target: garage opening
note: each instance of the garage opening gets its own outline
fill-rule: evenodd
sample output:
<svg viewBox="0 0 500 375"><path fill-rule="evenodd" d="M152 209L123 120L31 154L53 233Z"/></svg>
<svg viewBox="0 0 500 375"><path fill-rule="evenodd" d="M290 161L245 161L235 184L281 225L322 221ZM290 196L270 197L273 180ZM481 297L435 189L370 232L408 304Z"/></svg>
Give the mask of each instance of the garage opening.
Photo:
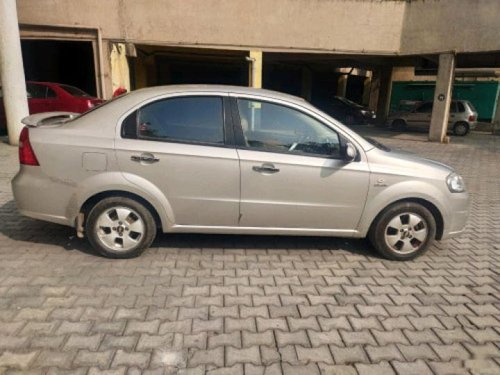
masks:
<svg viewBox="0 0 500 375"><path fill-rule="evenodd" d="M22 40L21 43L25 74L27 81L39 81L60 83L74 86L79 88L91 95L97 96L93 49L92 43L84 41L63 41L41 40Z"/></svg>
<svg viewBox="0 0 500 375"><path fill-rule="evenodd" d="M248 62L245 57L245 53L240 51L227 51L204 49L176 48L144 46L136 45L137 57L130 59L132 70L136 72L131 78L132 89L150 86L172 84L220 84L244 86L248 86Z"/></svg>
<svg viewBox="0 0 500 375"><path fill-rule="evenodd" d="M342 60L338 57L306 54L265 53L263 61L263 87L269 89L303 97L319 108L325 110L331 107L333 98L338 95L342 96L359 104L364 104L365 77L341 72L341 68L350 67L352 62ZM348 76L345 89L339 91L339 81L342 76Z"/></svg>

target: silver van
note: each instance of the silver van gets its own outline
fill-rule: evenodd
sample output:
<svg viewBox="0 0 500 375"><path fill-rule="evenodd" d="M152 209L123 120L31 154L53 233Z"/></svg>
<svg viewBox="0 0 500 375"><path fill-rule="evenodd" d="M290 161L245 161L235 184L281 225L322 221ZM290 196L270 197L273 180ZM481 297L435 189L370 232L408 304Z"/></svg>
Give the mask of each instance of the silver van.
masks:
<svg viewBox="0 0 500 375"><path fill-rule="evenodd" d="M125 258L136 256L150 246L157 233L210 233L311 236L368 237L379 252L387 258L398 260L411 259L425 252L433 241L457 235L463 231L468 216L469 198L462 179L452 168L437 162L392 151L372 140L364 138L300 98L270 91L240 87L189 85L147 88L123 95L81 115L57 112L32 115L22 121L27 125L21 133L19 150L20 170L11 183L19 211L26 216L74 227L80 237L86 236L97 251L108 257Z"/></svg>
<svg viewBox="0 0 500 375"><path fill-rule="evenodd" d="M412 109L408 111L392 113L388 117L388 122L391 127L396 130L406 130L407 128L428 129L430 125L433 106L433 101L425 101L418 104ZM448 130L455 135L464 136L471 130L475 129L477 124L478 114L473 105L468 100L453 100L450 104L450 112L448 124Z"/></svg>

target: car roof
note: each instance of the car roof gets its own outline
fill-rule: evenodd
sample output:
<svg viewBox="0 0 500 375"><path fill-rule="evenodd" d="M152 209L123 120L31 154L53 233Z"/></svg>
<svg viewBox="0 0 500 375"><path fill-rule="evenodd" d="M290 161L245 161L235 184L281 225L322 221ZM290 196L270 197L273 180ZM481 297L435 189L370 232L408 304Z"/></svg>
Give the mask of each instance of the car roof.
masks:
<svg viewBox="0 0 500 375"><path fill-rule="evenodd" d="M27 84L36 84L50 86L58 86L61 84L52 82L38 81L26 81Z"/></svg>
<svg viewBox="0 0 500 375"><path fill-rule="evenodd" d="M274 98L280 98L285 100L298 102L302 103L307 102L302 98L292 95L280 92L259 88L254 88L241 86L210 84L182 84L180 85L167 85L144 88L132 91L129 95L140 94L155 95L159 95L171 93L188 92L224 92L237 94L258 95L270 96Z"/></svg>

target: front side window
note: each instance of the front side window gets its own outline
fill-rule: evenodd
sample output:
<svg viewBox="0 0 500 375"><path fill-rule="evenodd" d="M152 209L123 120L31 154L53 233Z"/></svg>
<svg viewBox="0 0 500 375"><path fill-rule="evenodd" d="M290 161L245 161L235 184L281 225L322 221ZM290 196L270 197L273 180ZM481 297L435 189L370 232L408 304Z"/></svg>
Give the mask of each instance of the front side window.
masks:
<svg viewBox="0 0 500 375"><path fill-rule="evenodd" d="M285 106L259 101L243 99L238 99L238 107L243 134L246 147L262 151L330 157L340 158L340 140L338 135L335 131L319 121L297 110Z"/></svg>
<svg viewBox="0 0 500 375"><path fill-rule="evenodd" d="M222 97L177 97L158 101L147 105L141 108L138 112L138 132L139 138L149 138L167 141L174 141L195 142L217 144L224 144L224 123Z"/></svg>

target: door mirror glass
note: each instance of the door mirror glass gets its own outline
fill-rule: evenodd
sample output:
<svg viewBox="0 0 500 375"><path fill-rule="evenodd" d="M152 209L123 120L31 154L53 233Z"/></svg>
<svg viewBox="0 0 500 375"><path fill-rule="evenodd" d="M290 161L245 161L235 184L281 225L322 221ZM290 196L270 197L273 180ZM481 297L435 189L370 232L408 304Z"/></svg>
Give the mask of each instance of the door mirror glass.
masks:
<svg viewBox="0 0 500 375"><path fill-rule="evenodd" d="M353 144L349 142L348 142L345 147L345 160L349 162L354 161L357 155L357 151Z"/></svg>

